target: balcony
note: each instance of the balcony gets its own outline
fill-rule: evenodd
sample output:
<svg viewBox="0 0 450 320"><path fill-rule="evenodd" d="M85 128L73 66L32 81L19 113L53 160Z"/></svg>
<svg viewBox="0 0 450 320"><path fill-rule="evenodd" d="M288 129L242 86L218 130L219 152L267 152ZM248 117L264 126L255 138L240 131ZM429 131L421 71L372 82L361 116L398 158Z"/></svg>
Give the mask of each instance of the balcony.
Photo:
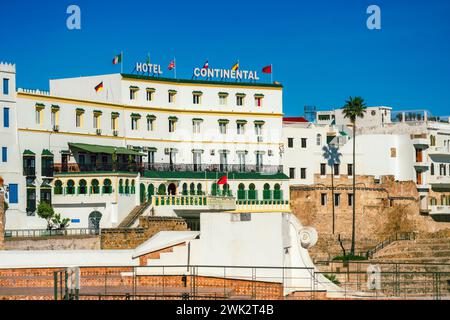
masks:
<svg viewBox="0 0 450 320"><path fill-rule="evenodd" d="M81 164L75 163L65 164L56 163L54 166L54 174L69 173L78 173L109 172L131 172L135 173L139 172L143 172L144 168L144 164L134 163L129 164L127 163L120 163L114 164L110 163L94 164Z"/></svg>
<svg viewBox="0 0 450 320"><path fill-rule="evenodd" d="M195 195L189 196L180 196L176 195L172 196L171 195L163 196L157 196L152 196L151 204L156 207L165 206L169 206L174 207L178 210L182 210L183 208L189 210L196 210L194 209L203 210L236 210L236 201L234 197L206 196L199 196Z"/></svg>
<svg viewBox="0 0 450 320"><path fill-rule="evenodd" d="M430 185L434 186L432 187L443 188L450 188L450 176L430 176L429 180Z"/></svg>
<svg viewBox="0 0 450 320"><path fill-rule="evenodd" d="M430 206L430 215L450 215L450 206L448 205L433 205L435 206Z"/></svg>
<svg viewBox="0 0 450 320"><path fill-rule="evenodd" d="M35 177L36 175L36 168L34 167L28 166L24 166L23 168L23 172L24 176L31 177Z"/></svg>
<svg viewBox="0 0 450 320"><path fill-rule="evenodd" d="M429 155L444 156L450 156L450 147L443 147L433 146L435 147L431 147L428 152Z"/></svg>
<svg viewBox="0 0 450 320"><path fill-rule="evenodd" d="M430 142L427 136L427 134L412 134L411 137L412 142L415 146L424 147L428 147Z"/></svg>

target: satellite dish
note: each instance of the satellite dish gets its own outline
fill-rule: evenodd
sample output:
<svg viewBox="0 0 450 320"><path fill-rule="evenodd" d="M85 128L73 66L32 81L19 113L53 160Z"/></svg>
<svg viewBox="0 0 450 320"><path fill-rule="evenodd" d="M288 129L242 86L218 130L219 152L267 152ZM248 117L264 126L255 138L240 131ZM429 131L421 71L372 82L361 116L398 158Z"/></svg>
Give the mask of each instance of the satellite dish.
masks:
<svg viewBox="0 0 450 320"><path fill-rule="evenodd" d="M318 237L317 231L312 227L303 227L299 232L299 234L301 245L304 249L307 249L313 246L317 243Z"/></svg>

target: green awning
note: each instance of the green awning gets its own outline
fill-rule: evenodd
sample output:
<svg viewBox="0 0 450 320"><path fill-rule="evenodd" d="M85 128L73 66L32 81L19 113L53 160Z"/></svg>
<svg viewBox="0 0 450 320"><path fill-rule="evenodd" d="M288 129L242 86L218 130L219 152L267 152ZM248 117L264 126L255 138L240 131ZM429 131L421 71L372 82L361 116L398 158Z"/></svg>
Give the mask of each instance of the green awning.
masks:
<svg viewBox="0 0 450 320"><path fill-rule="evenodd" d="M77 108L76 111L78 113L84 113L85 111L85 110L81 108Z"/></svg>
<svg viewBox="0 0 450 320"><path fill-rule="evenodd" d="M54 111L58 111L60 108L60 106L58 105L53 105L55 104L51 105L52 112L54 109Z"/></svg>
<svg viewBox="0 0 450 320"><path fill-rule="evenodd" d="M147 87L146 90L150 92L155 92L156 91L155 88L153 88Z"/></svg>
<svg viewBox="0 0 450 320"><path fill-rule="evenodd" d="M130 86L129 88L133 90L139 90L139 87L135 86Z"/></svg>
<svg viewBox="0 0 450 320"><path fill-rule="evenodd" d="M118 112L112 112L111 115L113 117L119 117L120 115L120 113Z"/></svg>
<svg viewBox="0 0 450 320"><path fill-rule="evenodd" d="M201 118L193 118L192 121L203 121L203 119Z"/></svg>
<svg viewBox="0 0 450 320"><path fill-rule="evenodd" d="M229 120L225 119L219 119L218 122L220 123L224 123L225 124L229 123Z"/></svg>
<svg viewBox="0 0 450 320"><path fill-rule="evenodd" d="M264 125L265 123L265 121L261 120L255 120L254 123L256 125Z"/></svg>
<svg viewBox="0 0 450 320"><path fill-rule="evenodd" d="M47 149L45 149L43 150L41 155L44 157L52 157L54 156L53 153L52 153Z"/></svg>
<svg viewBox="0 0 450 320"><path fill-rule="evenodd" d="M131 116L132 118L136 118L140 119L141 117L141 115L137 113L132 113Z"/></svg>
<svg viewBox="0 0 450 320"><path fill-rule="evenodd" d="M172 94L176 94L178 92L175 90L168 90L168 92Z"/></svg>
<svg viewBox="0 0 450 320"><path fill-rule="evenodd" d="M154 115L148 115L145 117L149 120L155 120L156 118L156 116Z"/></svg>
<svg viewBox="0 0 450 320"><path fill-rule="evenodd" d="M223 97L227 97L229 94L226 92L219 92L218 95Z"/></svg>
<svg viewBox="0 0 450 320"><path fill-rule="evenodd" d="M178 118L174 116L172 116L168 117L169 120L178 121Z"/></svg>
<svg viewBox="0 0 450 320"><path fill-rule="evenodd" d="M24 156L35 156L35 153L28 149L26 149L23 153Z"/></svg>
<svg viewBox="0 0 450 320"><path fill-rule="evenodd" d="M247 122L247 120L236 120L236 123L239 124L246 124Z"/></svg>
<svg viewBox="0 0 450 320"><path fill-rule="evenodd" d="M236 93L236 96L239 97L244 97L247 95L244 93Z"/></svg>
<svg viewBox="0 0 450 320"><path fill-rule="evenodd" d="M143 149L145 150L143 151L156 152L157 150L157 148L153 147L148 147Z"/></svg>
<svg viewBox="0 0 450 320"><path fill-rule="evenodd" d="M264 98L264 95L262 94L255 94L254 97L257 98Z"/></svg>
<svg viewBox="0 0 450 320"><path fill-rule="evenodd" d="M68 143L69 147L79 149L83 151L91 153L95 153L114 154L114 153L119 154L132 155L141 156L144 155L131 149L128 149L124 147L105 146L101 145L96 145L80 143Z"/></svg>
<svg viewBox="0 0 450 320"><path fill-rule="evenodd" d="M45 108L45 105L42 103L36 103L35 106L37 108Z"/></svg>
<svg viewBox="0 0 450 320"><path fill-rule="evenodd" d="M93 113L96 114L102 114L102 111L100 110L94 110Z"/></svg>
<svg viewBox="0 0 450 320"><path fill-rule="evenodd" d="M201 95L204 93L201 91L193 91L192 93L195 95Z"/></svg>

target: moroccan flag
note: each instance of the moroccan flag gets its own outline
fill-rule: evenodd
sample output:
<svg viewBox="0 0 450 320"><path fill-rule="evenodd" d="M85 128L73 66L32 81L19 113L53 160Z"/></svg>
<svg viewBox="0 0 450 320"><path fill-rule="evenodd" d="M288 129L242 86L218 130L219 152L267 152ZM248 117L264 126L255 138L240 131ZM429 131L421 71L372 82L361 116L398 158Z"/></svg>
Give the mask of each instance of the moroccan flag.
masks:
<svg viewBox="0 0 450 320"><path fill-rule="evenodd" d="M223 185L227 184L227 176L223 176L217 181L217 185Z"/></svg>
<svg viewBox="0 0 450 320"><path fill-rule="evenodd" d="M122 53L121 53L117 55L112 59L114 60L111 62L115 65L122 62Z"/></svg>
<svg viewBox="0 0 450 320"><path fill-rule="evenodd" d="M95 91L98 92L102 91L103 89L103 82L99 83L96 87L95 85Z"/></svg>
<svg viewBox="0 0 450 320"><path fill-rule="evenodd" d="M208 69L209 67L209 65L208 60L204 63L203 68L204 69Z"/></svg>
<svg viewBox="0 0 450 320"><path fill-rule="evenodd" d="M234 71L239 69L239 62L238 62L234 64L231 69L232 70Z"/></svg>
<svg viewBox="0 0 450 320"><path fill-rule="evenodd" d="M171 70L175 68L175 60L172 60L168 66L168 70Z"/></svg>
<svg viewBox="0 0 450 320"><path fill-rule="evenodd" d="M272 72L272 65L267 66L263 67L262 72L262 73L266 73L271 74Z"/></svg>

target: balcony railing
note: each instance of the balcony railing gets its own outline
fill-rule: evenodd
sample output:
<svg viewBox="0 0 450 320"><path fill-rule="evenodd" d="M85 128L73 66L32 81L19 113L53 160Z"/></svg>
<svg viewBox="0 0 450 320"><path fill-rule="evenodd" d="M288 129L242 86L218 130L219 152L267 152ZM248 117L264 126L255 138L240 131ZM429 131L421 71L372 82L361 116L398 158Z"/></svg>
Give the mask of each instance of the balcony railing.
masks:
<svg viewBox="0 0 450 320"><path fill-rule="evenodd" d="M220 164L183 164L161 163L142 163L134 164L122 163L114 164L110 163L94 164L82 164L73 163L69 164L54 164L54 173L99 172L113 172L117 171L134 172L142 172L146 170L150 171L173 172L182 172L186 171L203 172L253 172L271 174L279 173L283 172L283 166L279 165L250 165L230 164L226 165Z"/></svg>
<svg viewBox="0 0 450 320"><path fill-rule="evenodd" d="M100 229L90 228L68 228L70 229L60 230L34 229L19 229L5 230L4 234L5 238L32 238L38 237L61 236L69 236L92 235L100 235Z"/></svg>

